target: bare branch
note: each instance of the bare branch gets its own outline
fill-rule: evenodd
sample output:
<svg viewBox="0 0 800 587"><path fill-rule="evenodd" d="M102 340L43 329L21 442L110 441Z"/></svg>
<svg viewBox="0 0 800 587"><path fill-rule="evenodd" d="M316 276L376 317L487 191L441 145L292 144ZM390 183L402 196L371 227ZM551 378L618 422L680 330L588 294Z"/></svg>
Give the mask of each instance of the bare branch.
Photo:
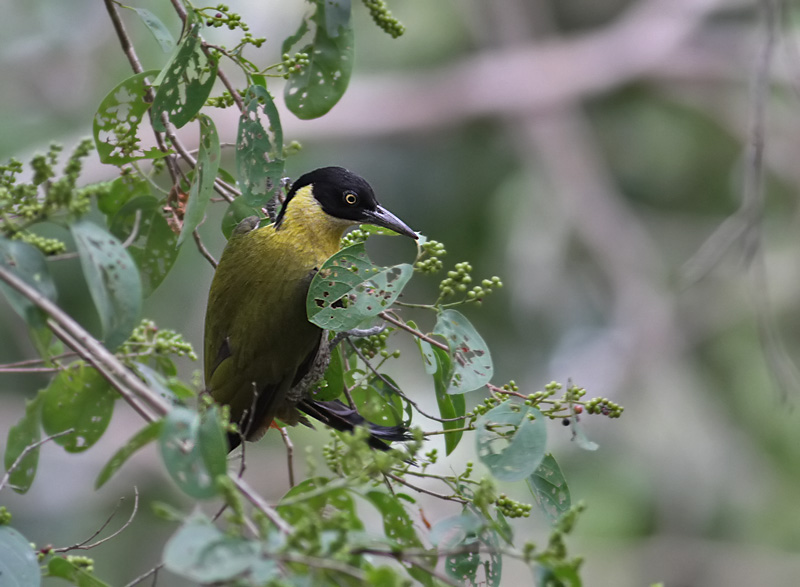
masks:
<svg viewBox="0 0 800 587"><path fill-rule="evenodd" d="M54 439L74 432L74 429L70 428L70 429L51 435L25 447L23 450L8 469L0 481L0 491L6 485L12 473L21 463L27 454Z"/></svg>
<svg viewBox="0 0 800 587"><path fill-rule="evenodd" d="M197 247L203 257L207 259L212 266L216 269L218 265L218 261L214 258L205 246L201 238L197 229L195 229L192 234Z"/></svg>
<svg viewBox="0 0 800 587"><path fill-rule="evenodd" d="M138 488L134 485L134 503L132 512L125 524L111 535L92 544L87 544L104 530L115 516L125 498L124 496L119 499L114 510L102 526L91 536L82 542L72 546L52 549L52 552L67 552L73 550L88 550L93 548L116 537L124 531L133 521L138 509L139 497Z"/></svg>
<svg viewBox="0 0 800 587"><path fill-rule="evenodd" d="M293 456L294 446L285 427L280 427L278 429L283 439L287 452L287 461L289 481L290 488L295 487L295 479L293 463Z"/></svg>

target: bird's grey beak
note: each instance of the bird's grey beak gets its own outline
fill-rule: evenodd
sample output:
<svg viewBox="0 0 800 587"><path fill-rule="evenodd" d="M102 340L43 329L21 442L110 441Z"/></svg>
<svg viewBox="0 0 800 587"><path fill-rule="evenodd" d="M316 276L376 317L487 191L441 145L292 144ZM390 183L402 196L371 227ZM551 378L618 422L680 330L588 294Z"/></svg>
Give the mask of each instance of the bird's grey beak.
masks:
<svg viewBox="0 0 800 587"><path fill-rule="evenodd" d="M375 210L365 210L363 213L363 219L365 222L389 229L398 233L412 238L416 240L418 237L416 233L401 220L382 206L378 205Z"/></svg>

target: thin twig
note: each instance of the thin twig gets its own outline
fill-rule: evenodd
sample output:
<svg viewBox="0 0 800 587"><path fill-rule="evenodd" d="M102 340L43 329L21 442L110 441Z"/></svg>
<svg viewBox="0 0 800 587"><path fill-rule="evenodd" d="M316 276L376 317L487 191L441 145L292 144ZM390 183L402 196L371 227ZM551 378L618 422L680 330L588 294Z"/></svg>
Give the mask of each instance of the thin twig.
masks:
<svg viewBox="0 0 800 587"><path fill-rule="evenodd" d="M449 347L443 342L436 340L409 326L404 322L392 316L387 311L382 311L377 315L396 326L433 345L444 350L449 351Z"/></svg>
<svg viewBox="0 0 800 587"><path fill-rule="evenodd" d="M218 261L214 258L205 246L203 242L197 229L195 229L192 234L197 247L202 256L208 260L211 265L216 269L218 265Z"/></svg>
<svg viewBox="0 0 800 587"><path fill-rule="evenodd" d="M154 578L153 585L155 585L156 580L159 570L164 567L164 563L160 563L145 573L139 576L130 582L123 587L133 587L146 579L153 574Z"/></svg>
<svg viewBox="0 0 800 587"><path fill-rule="evenodd" d="M38 448L44 444L54 439L74 432L74 428L70 428L61 432L48 436L35 442L30 445L26 446L8 469L0 481L0 491L7 483L12 473L21 463L28 453Z"/></svg>
<svg viewBox="0 0 800 587"><path fill-rule="evenodd" d="M293 456L294 446L285 427L280 427L278 429L283 439L287 453L287 460L289 483L291 489L295 486L295 479L293 463Z"/></svg>
<svg viewBox="0 0 800 587"><path fill-rule="evenodd" d="M134 500L133 509L127 521L119 529L109 536L91 544L86 545L104 530L115 516L119 508L124 500L124 496L119 499L114 510L102 526L91 536L84 541L69 547L65 547L52 549L52 552L67 552L73 550L88 550L96 547L105 542L109 541L122 533L132 523L137 512L139 499L138 488L134 485Z"/></svg>
<svg viewBox="0 0 800 587"><path fill-rule="evenodd" d="M142 209L138 208L135 213L134 223L130 234L122 244L122 248L127 248L135 241L138 236L138 232L140 227L140 223L142 215Z"/></svg>
<svg viewBox="0 0 800 587"><path fill-rule="evenodd" d="M440 499L457 502L463 504L470 503L466 500L456 496L450 496L432 491L412 484L408 482L401 477L390 473L386 473L387 476L397 482L418 492L426 494Z"/></svg>
<svg viewBox="0 0 800 587"><path fill-rule="evenodd" d="M415 408L421 415L432 420L442 422L460 421L465 419L465 416L452 418L440 418L427 413L420 408L418 403L411 399L406 395L395 385L384 376L378 372L351 340L347 339L353 349L372 373L376 376L393 391Z"/></svg>

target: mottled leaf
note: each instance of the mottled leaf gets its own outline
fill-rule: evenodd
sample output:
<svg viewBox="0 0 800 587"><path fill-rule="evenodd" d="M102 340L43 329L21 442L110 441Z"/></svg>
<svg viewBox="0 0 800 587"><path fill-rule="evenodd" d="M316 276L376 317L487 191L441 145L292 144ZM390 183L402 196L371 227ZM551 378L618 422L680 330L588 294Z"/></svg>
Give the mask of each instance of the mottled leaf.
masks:
<svg viewBox="0 0 800 587"><path fill-rule="evenodd" d="M178 254L177 245L177 236L170 227L162 212L162 203L150 194L133 198L120 208L110 224L110 233L128 244L126 249L138 267L142 284L143 297L147 297L160 285L173 266Z"/></svg>
<svg viewBox="0 0 800 587"><path fill-rule="evenodd" d="M390 306L401 292L413 273L411 264L401 264L388 267L376 266L369 260L363 242L343 249L328 259L313 278L307 297L307 312L310 321L327 330L342 331L354 328L367 318L373 317Z"/></svg>
<svg viewBox="0 0 800 587"><path fill-rule="evenodd" d="M440 312L433 332L442 336L449 346L452 359L453 375L448 387L448 393L455 394L468 392L479 388L490 382L493 374L493 365L488 347L469 321L461 314L455 310L449 309Z"/></svg>
<svg viewBox="0 0 800 587"><path fill-rule="evenodd" d="M127 339L139 321L142 299L142 288L139 273L130 255L117 238L98 226L86 220L82 220L71 225L71 230L79 255L83 271L92 299L100 317L106 345L110 350L114 350Z"/></svg>
<svg viewBox="0 0 800 587"><path fill-rule="evenodd" d="M160 132L166 131L161 114L166 113L169 120L175 127L181 128L196 116L209 96L216 79L218 60L213 54L206 54L203 50L199 34L200 26L196 24L190 26L188 32L182 40L176 52L159 77L159 86L153 101L153 127Z"/></svg>
<svg viewBox="0 0 800 587"><path fill-rule="evenodd" d="M147 158L152 159L167 155L154 146L145 151L140 145L141 138L137 135L143 117L150 107L150 103L146 101L147 87L146 81L159 73L151 70L133 76L123 81L110 92L102 101L95 116L93 124L93 134L100 162L116 165Z"/></svg>
<svg viewBox="0 0 800 587"><path fill-rule="evenodd" d="M291 73L289 80L285 87L284 96L287 107L299 118L308 120L319 117L327 113L341 98L348 86L353 66L354 38L350 16L350 0L314 0L315 10L311 16L305 18L295 34L289 37L283 44L282 53L303 52L308 54L310 63L299 72ZM301 47L297 47L308 31L313 31L313 40Z"/></svg>
<svg viewBox="0 0 800 587"><path fill-rule="evenodd" d="M284 172L283 149L283 136L280 118L272 97L266 89L257 85L252 85L243 96L244 108L239 121L236 146L236 162L238 178L244 203L252 207L260 209L274 196L275 190L279 189Z"/></svg>
<svg viewBox="0 0 800 587"><path fill-rule="evenodd" d="M41 439L40 422L40 413L43 393L39 393L34 399L26 402L26 408L24 416L14 425L9 428L7 438L4 457L4 469L8 472L23 452ZM8 482L15 491L21 494L26 493L32 484L38 467L39 449L38 447L27 452L17 465L10 473Z"/></svg>
<svg viewBox="0 0 800 587"><path fill-rule="evenodd" d="M27 539L15 529L4 524L0 529L0 583L5 587L38 587L41 583L41 574L36 553Z"/></svg>
<svg viewBox="0 0 800 587"><path fill-rule="evenodd" d="M43 296L51 301L55 301L57 293L45 261L44 255L35 247L24 242L5 239L0 237L0 265L13 273ZM28 299L4 282L0 280L0 290L5 294L11 306L33 329L44 325L44 320L41 311Z"/></svg>
<svg viewBox="0 0 800 587"><path fill-rule="evenodd" d="M54 435L72 429L72 433L57 437L53 440L69 452L82 452L91 447L104 433L111 419L117 394L103 377L92 367L88 366L81 361L77 361L57 374L43 393L42 411L41 415L43 427L47 435Z"/></svg>
<svg viewBox="0 0 800 587"><path fill-rule="evenodd" d="M476 422L476 447L479 458L487 466L494 477L501 481L517 481L525 478L532 474L543 460L546 443L546 428L544 416L535 408L507 400L480 416Z"/></svg>
<svg viewBox="0 0 800 587"><path fill-rule="evenodd" d="M227 446L216 409L210 409L202 416L186 408L176 407L166 416L159 440L159 447L166 467L171 477L182 490L192 497L199 499L215 497L219 492L216 482L217 476L226 474L226 462L225 457Z"/></svg>
<svg viewBox="0 0 800 587"><path fill-rule="evenodd" d="M214 185L220 162L220 148L219 139L216 128L211 118L199 114L200 133L199 149L191 187L183 221L183 225L178 241L178 245L190 235L203 219L206 207L214 190Z"/></svg>
<svg viewBox="0 0 800 587"><path fill-rule="evenodd" d="M544 457L541 463L527 480L528 486L539 507L545 514L551 522L557 521L559 517L569 510L571 506L571 499L568 486L558 464L552 455L548 453Z"/></svg>
<svg viewBox="0 0 800 587"><path fill-rule="evenodd" d="M226 535L214 526L211 521L202 514L195 514L183 524L167 543L164 550L163 561L166 568L173 573L204 584L230 581L242 574L259 561L259 546L257 542L238 537Z"/></svg>

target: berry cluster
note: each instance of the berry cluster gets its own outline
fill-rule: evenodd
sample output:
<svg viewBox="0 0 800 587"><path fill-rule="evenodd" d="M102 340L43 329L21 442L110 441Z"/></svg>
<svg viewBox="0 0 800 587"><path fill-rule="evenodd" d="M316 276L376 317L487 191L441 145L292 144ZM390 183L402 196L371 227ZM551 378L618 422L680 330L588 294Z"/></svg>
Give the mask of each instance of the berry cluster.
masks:
<svg viewBox="0 0 800 587"><path fill-rule="evenodd" d="M519 502L509 497L505 493L501 493L497 498L494 505L508 518L518 518L522 517L529 518L532 506L531 504Z"/></svg>
<svg viewBox="0 0 800 587"><path fill-rule="evenodd" d="M392 329L387 328L381 332L373 335L360 338L355 343L366 358L373 358L377 355L387 358L391 356L399 357L399 351L395 351L391 354L386 348L386 344L389 335Z"/></svg>
<svg viewBox="0 0 800 587"><path fill-rule="evenodd" d="M610 418L619 418L624 410L623 407L606 398L593 398L585 404L586 411L590 414L601 414L609 417Z"/></svg>
<svg viewBox="0 0 800 587"><path fill-rule="evenodd" d="M448 272L446 277L440 284L440 300L453 295L457 292L465 293L467 302L481 303L484 297L491 293L494 289L502 287L502 282L499 277L494 276L490 279L483 279L480 284L468 289L468 285L472 283L472 278L471 273L473 269L468 262L456 263L454 270Z"/></svg>
<svg viewBox="0 0 800 587"><path fill-rule="evenodd" d="M230 31L240 27L243 31L249 31L249 26L241 20L241 16L235 13L231 12L229 6L220 3L216 7L203 9L198 11L206 16L206 21L205 23L208 27L219 28L226 26ZM213 15L208 13L213 11Z"/></svg>
<svg viewBox="0 0 800 587"><path fill-rule="evenodd" d="M422 253L414 264L414 269L421 273L428 273L432 274L438 272L443 268L443 264L440 258L447 254L443 243L433 240L429 240L421 245Z"/></svg>
<svg viewBox="0 0 800 587"><path fill-rule="evenodd" d="M215 97L209 97L206 101L205 105L209 107L224 108L232 107L234 105L235 101L233 97L229 91L225 90L221 96Z"/></svg>
<svg viewBox="0 0 800 587"><path fill-rule="evenodd" d="M341 240L341 247L343 248L357 244L364 243L370 235L369 233L361 228L357 228L350 231L343 236Z"/></svg>
<svg viewBox="0 0 800 587"><path fill-rule="evenodd" d="M124 355L133 354L140 356L147 355L159 355L164 356L169 355L186 356L193 360L197 360L197 356L190 343L185 340L181 334L169 329L160 329L152 320L144 319L134 330L130 337L123 345L120 352Z"/></svg>
<svg viewBox="0 0 800 587"><path fill-rule="evenodd" d="M284 79L288 79L291 75L300 73L306 67L310 64L310 60L308 54L303 52L298 52L292 56L288 53L284 53L282 56L282 62L279 69L283 72Z"/></svg>
<svg viewBox="0 0 800 587"><path fill-rule="evenodd" d="M30 164L33 171L31 182L18 182L17 177L22 170L22 163L12 159L7 165L0 165L0 207L4 212L0 225L0 235L21 240L37 247L46 254L56 254L64 251L66 246L60 241L35 235L28 230L31 225L60 215L81 216L89 210L91 196L100 194L111 188L109 183L94 184L80 189L75 187L82 168L82 160L90 153L93 144L90 139L82 140L66 161L61 176L57 178L55 169L62 146L52 144L47 153L34 156Z"/></svg>
<svg viewBox="0 0 800 587"><path fill-rule="evenodd" d="M398 19L392 15L385 0L363 0L364 4L368 9L373 20L378 26L393 38L397 38L405 32L405 27L400 23Z"/></svg>

